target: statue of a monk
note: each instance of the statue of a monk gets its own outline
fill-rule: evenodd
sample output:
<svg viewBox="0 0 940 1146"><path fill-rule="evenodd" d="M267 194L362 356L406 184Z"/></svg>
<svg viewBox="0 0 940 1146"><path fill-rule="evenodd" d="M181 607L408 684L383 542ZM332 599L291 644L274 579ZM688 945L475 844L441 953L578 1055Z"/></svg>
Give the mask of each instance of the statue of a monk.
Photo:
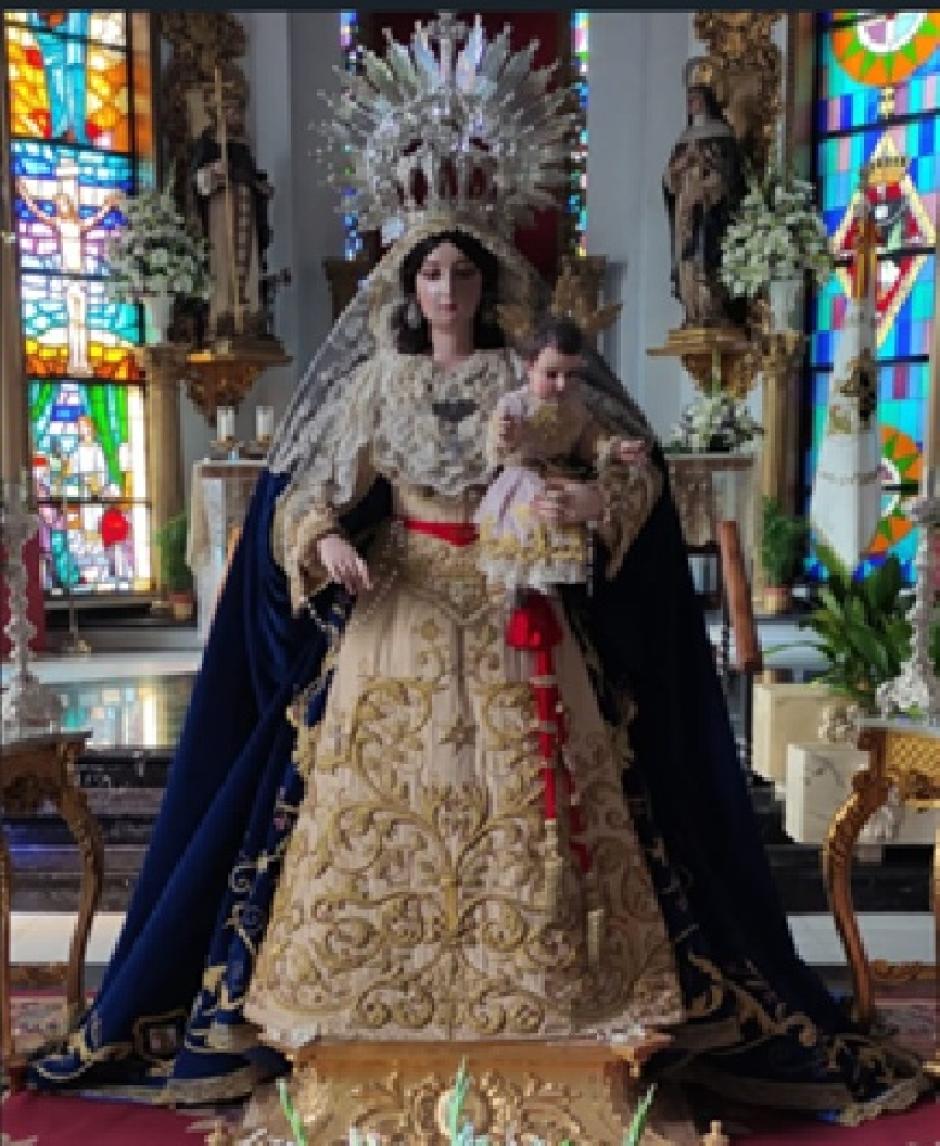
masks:
<svg viewBox="0 0 940 1146"><path fill-rule="evenodd" d="M238 99L225 99L224 106L228 168L227 180L215 110L210 103L210 123L195 142L191 171L203 229L209 246L210 272L212 291L209 304L209 334L211 338L236 334L265 335L267 326L261 296L261 281L264 271L264 256L271 237L268 221L268 203L274 191L263 172L258 169L245 133L244 107Z"/></svg>
<svg viewBox="0 0 940 1146"><path fill-rule="evenodd" d="M715 326L738 320L720 277L722 238L744 194L745 183L742 151L711 84L706 61L690 60L686 69L688 123L673 147L662 181L670 232L672 293L676 295L684 310L683 326Z"/></svg>

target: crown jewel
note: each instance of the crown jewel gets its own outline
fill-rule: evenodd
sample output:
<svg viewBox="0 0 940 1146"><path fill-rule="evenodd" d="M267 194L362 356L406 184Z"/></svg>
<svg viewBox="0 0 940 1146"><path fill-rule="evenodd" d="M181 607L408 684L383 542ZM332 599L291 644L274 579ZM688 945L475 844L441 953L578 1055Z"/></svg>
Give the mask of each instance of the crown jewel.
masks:
<svg viewBox="0 0 940 1146"><path fill-rule="evenodd" d="M341 91L333 97L322 93L332 117L321 126L326 142L318 153L329 170L328 179L343 189L342 210L358 213L361 227L401 225L413 217L444 210L501 228L527 221L533 209L555 204L553 189L564 183L574 117L564 85L548 90L556 67L533 69L536 42L519 52L510 51L508 27L488 42L478 14L472 27L457 21L452 12L441 12L435 21L417 25L409 47L394 41L386 28L388 45L385 59L366 51L361 75L340 71Z"/></svg>

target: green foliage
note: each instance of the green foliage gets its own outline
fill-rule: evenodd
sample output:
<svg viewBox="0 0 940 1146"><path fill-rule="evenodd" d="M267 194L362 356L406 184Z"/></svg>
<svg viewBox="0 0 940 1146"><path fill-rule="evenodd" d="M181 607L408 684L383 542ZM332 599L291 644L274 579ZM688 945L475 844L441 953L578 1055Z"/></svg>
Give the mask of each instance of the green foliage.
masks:
<svg viewBox="0 0 940 1146"><path fill-rule="evenodd" d="M284 1078L280 1078L275 1082L281 1106L292 1132L292 1146L308 1146L308 1140L299 1111L295 1107Z"/></svg>
<svg viewBox="0 0 940 1146"><path fill-rule="evenodd" d="M940 676L940 620L936 620L931 627L930 646L931 657L935 673Z"/></svg>
<svg viewBox="0 0 940 1146"><path fill-rule="evenodd" d="M639 1146L642 1139L655 1093L656 1087L654 1083L639 1102L624 1142L624 1146Z"/></svg>
<svg viewBox="0 0 940 1146"><path fill-rule="evenodd" d="M776 500L765 496L763 503L763 528L761 542L761 561L771 587L781 587L792 583L798 571L807 533L807 524L802 520L787 514Z"/></svg>
<svg viewBox="0 0 940 1146"><path fill-rule="evenodd" d="M873 711L877 686L897 676L910 651L911 627L905 616L909 604L905 598L900 563L893 555L862 580L853 580L851 573L828 547L818 543L817 552L828 572L828 582L820 589L818 606L800 626L812 629L816 637L815 646L827 660L829 666L819 679L836 692L849 697L867 711Z"/></svg>
<svg viewBox="0 0 940 1146"><path fill-rule="evenodd" d="M155 532L154 539L160 553L160 565L162 578L168 590L180 592L190 588L192 584L192 576L186 561L186 550L188 525L186 513L180 513Z"/></svg>

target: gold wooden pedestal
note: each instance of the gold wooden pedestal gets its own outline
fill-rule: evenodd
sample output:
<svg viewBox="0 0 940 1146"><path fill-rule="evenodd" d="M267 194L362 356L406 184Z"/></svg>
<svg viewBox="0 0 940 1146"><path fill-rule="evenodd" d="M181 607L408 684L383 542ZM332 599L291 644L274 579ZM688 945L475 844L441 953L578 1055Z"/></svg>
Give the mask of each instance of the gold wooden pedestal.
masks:
<svg viewBox="0 0 940 1146"><path fill-rule="evenodd" d="M647 355L677 357L699 388L706 393L717 387L734 397L744 398L752 388L760 365L759 350L740 329L731 326L721 327L687 327L670 330L664 346L647 349Z"/></svg>
<svg viewBox="0 0 940 1146"><path fill-rule="evenodd" d="M917 808L937 808L940 804L940 726L900 720L865 722L858 741L859 748L870 752L870 765L852 778L852 793L831 821L823 851L823 869L830 904L852 974L856 1015L861 1024L870 1025L875 1014L872 970L862 941L851 895L851 871L854 846L862 829L877 809L885 803L894 789L906 805ZM940 966L940 834L939 830L935 842L933 881L933 900L937 941L936 965ZM940 1037L939 1033L932 1058L925 1066L925 1072L940 1080Z"/></svg>
<svg viewBox="0 0 940 1146"><path fill-rule="evenodd" d="M218 405L238 406L260 374L269 368L288 364L291 360L276 340L234 338L230 340L219 340L210 348L187 355L185 376L188 396L212 424Z"/></svg>
<svg viewBox="0 0 940 1146"><path fill-rule="evenodd" d="M457 1071L464 1062L471 1083L462 1108L466 1119L492 1142L537 1138L554 1145L567 1139L585 1146L621 1146L643 1086L636 1079L643 1061L668 1038L656 1035L643 1042L608 1045L594 1040L546 1042L513 1041L434 1043L404 1042L313 1043L294 1055L294 1070L290 1090L309 1140L323 1146L347 1146L350 1129L379 1134L383 1143L406 1146L446 1146L451 1140L446 1128L449 1102ZM249 1111L244 1130L264 1125L270 1135L290 1137L285 1119L270 1099ZM643 1138L644 1146L668 1146L668 1140L648 1129Z"/></svg>

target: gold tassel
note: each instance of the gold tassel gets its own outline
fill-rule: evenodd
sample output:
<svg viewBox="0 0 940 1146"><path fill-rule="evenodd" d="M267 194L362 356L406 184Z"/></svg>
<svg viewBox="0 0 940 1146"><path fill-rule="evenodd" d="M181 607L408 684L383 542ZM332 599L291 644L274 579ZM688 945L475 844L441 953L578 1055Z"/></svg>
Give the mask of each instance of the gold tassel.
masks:
<svg viewBox="0 0 940 1146"><path fill-rule="evenodd" d="M605 909L601 905L588 909L587 914L587 952L589 968L596 970L600 964L603 939L605 927Z"/></svg>
<svg viewBox="0 0 940 1146"><path fill-rule="evenodd" d="M545 904L551 919L557 919L560 910L562 887L562 875L563 867L559 843L558 825L556 820L545 820Z"/></svg>

